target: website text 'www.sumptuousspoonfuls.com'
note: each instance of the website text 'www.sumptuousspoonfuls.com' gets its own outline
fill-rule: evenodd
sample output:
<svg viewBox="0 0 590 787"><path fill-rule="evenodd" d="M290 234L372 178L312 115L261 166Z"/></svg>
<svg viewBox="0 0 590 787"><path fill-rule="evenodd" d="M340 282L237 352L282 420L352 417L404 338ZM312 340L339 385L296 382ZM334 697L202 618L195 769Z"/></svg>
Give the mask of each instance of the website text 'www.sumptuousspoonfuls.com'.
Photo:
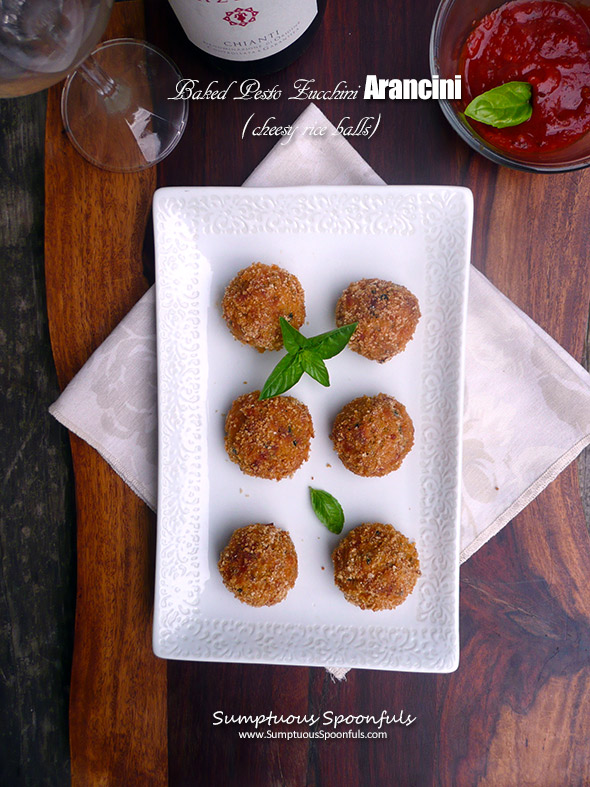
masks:
<svg viewBox="0 0 590 787"><path fill-rule="evenodd" d="M288 730L255 730L243 731L238 731L238 737L242 739L265 739L263 740L276 739L290 740L297 739L315 739L326 740L354 738L359 739L388 739L388 731L341 730L343 731L325 730L304 730L300 731Z"/></svg>

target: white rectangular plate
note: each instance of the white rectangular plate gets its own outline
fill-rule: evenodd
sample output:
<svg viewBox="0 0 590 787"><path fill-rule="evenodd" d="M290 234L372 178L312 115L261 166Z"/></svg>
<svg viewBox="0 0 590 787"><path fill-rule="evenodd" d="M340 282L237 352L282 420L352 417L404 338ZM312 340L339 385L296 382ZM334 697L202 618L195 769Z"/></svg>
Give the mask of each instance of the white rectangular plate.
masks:
<svg viewBox="0 0 590 787"><path fill-rule="evenodd" d="M159 479L154 651L165 658L358 667L448 673L458 665L459 512L464 336L473 205L471 191L451 187L304 187L296 188L164 188L154 195L158 343ZM220 304L225 288L235 273L255 261L277 264L298 276L306 295L307 321L301 330L308 336L334 328L334 306L346 285L361 278L383 278L407 286L419 299L422 315L416 333L404 352L382 365L347 350L327 362L331 377L330 389L304 377L290 393L308 404L316 430L309 460L289 479L274 481L248 477L227 457L224 447L224 417L236 396L260 388L282 353L261 353L234 340L221 317ZM339 539L316 519L309 502L309 485L332 492L341 502L346 518L343 535L361 522L389 522L416 543L423 573L410 597L394 611L366 612L348 603L334 584L331 554ZM333 418L344 404L359 395L389 393L405 405L415 424L415 445L398 471L381 478L361 478L345 469L334 452L329 435ZM290 532L298 554L299 577L284 603L255 609L239 602L223 585L217 569L218 556L235 528L254 522L272 522Z"/></svg>

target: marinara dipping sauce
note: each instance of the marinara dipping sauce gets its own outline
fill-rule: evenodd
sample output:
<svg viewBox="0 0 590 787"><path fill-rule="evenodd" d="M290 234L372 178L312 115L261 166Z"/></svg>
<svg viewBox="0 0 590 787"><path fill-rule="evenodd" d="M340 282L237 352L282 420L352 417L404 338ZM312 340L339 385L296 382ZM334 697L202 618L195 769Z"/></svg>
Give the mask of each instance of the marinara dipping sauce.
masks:
<svg viewBox="0 0 590 787"><path fill-rule="evenodd" d="M465 106L475 97L495 87L511 81L529 82L532 86L532 117L520 125L500 129L468 119L478 134L498 148L515 153L548 152L562 148L573 142L590 129L590 28L582 14L589 14L587 9L577 10L568 4L554 0L515 0L499 7L481 19L469 36L462 50L460 60Z"/></svg>

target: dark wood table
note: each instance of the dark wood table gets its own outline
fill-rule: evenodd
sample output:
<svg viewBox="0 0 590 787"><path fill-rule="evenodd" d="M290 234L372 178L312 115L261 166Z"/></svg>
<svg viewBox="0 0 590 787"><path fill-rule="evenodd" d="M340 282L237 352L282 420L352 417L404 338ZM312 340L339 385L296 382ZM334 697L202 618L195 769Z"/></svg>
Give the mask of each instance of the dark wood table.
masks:
<svg viewBox="0 0 590 787"><path fill-rule="evenodd" d="M472 785L581 785L589 783L590 653L590 546L584 502L589 486L586 459L569 466L557 480L461 568L461 663L456 673L441 676L354 670L338 683L322 669L247 665L164 662L153 657L150 646L155 518L95 452L77 438L71 438L77 512L77 603L70 704L71 775L75 786L173 785ZM261 120L274 115L284 124L294 121L306 104L286 99L296 78L313 78L326 90L343 79L356 88L369 72L384 77L428 77L428 39L437 1L374 4L331 1L321 30L302 58L279 74L261 78L262 88L277 85L285 90L280 101L194 101L188 127L178 149L155 170L127 177L93 170L69 148L57 115L58 89L49 92L46 146L46 269L49 322L58 380L63 387L154 279L149 238L149 202L155 185L239 185L274 144L272 139L239 136L249 114ZM382 113L381 127L372 139L355 138L352 145L389 184L449 184L470 186L476 199L472 263L579 361L585 358L590 288L587 234L590 221L590 177L586 171L544 177L501 169L472 152L453 133L435 102L361 100L316 102L332 122ZM232 714L380 714L384 710L416 716L412 726L391 725L386 739L239 739L237 725L213 725L213 712ZM144 36L172 56L186 77L227 84L228 78L203 67L165 2L147 2L145 34L136 4L118 3L114 33ZM26 715L21 707L21 738L35 754L20 753L21 766L5 773L32 773L31 761L47 760L49 748L27 738ZM59 447L38 457L41 465L64 464L60 490L72 489L59 431L52 439ZM62 519L53 523L66 545L73 531L73 513L67 505ZM68 665L69 617L62 615L60 673ZM63 784L64 759L47 768L47 783ZM22 617L32 629L35 616L25 613L28 583L20 581ZM31 512L42 490L26 488L22 493ZM21 371L24 390L35 384L35 369ZM66 606L72 603L71 582L59 587ZM4 315L14 337L15 313ZM64 707L58 684L51 689ZM16 340L11 347L12 360L19 354ZM44 609L38 594L30 602Z"/></svg>

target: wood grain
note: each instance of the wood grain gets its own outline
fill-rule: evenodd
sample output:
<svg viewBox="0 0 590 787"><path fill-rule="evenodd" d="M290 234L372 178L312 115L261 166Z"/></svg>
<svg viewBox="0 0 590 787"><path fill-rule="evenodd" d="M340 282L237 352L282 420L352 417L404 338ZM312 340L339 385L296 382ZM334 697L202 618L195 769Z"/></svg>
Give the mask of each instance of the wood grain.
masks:
<svg viewBox="0 0 590 787"><path fill-rule="evenodd" d="M166 705L166 665L154 657L151 647L151 628L155 518L93 449L73 435L71 441L76 484L78 577L74 656L71 681L70 726L72 785L162 785L167 783ZM63 132L59 111L60 87L49 91L46 140L46 276L49 319L53 351L60 384L65 385L148 287L142 269L142 245L156 178L154 169L130 175L108 173L91 166L76 153ZM141 3L121 2L116 5L106 37L143 37L143 16Z"/></svg>
<svg viewBox="0 0 590 787"><path fill-rule="evenodd" d="M590 547L574 463L517 518L464 565L461 572L461 664L451 676L412 675L355 670L337 684L322 670L285 669L247 665L168 664L168 689L170 784L179 785L385 785L395 783L413 785L581 785L590 782L590 766L583 740L584 716L588 711L587 668L589 602L585 593ZM590 280L586 234L590 216L590 181L586 171L545 177L498 168L457 140L435 102L355 101L316 101L333 123L381 113L381 130L373 139L351 138L352 144L388 183L446 183L471 187L476 201L473 263L576 358L582 358L586 333ZM291 123L307 104L289 100L295 78L316 78L318 88L331 88L344 79L351 87L362 85L368 72L384 77L428 77L428 42L436 1L421 4L329 3L323 27L304 57L281 73L260 79L263 89L277 84L284 94L278 102L192 102L190 130L173 155L160 166L160 182L172 185L239 184L273 145L274 140L239 136L247 117L253 112L259 121L274 115L280 124ZM418 717L412 727L391 727L387 740L244 740L238 738L238 725L212 726L214 710L243 715L270 708L288 714L307 712L354 714L404 710ZM147 0L148 36L174 57L185 76L226 86L230 78L204 69L166 6Z"/></svg>
<svg viewBox="0 0 590 787"><path fill-rule="evenodd" d="M172 787L230 785L309 787L316 785L537 785L543 787L590 784L590 764L585 737L590 701L588 666L590 601L586 592L590 545L574 464L461 569L461 664L454 675L436 676L353 670L342 683L335 683L324 670L253 665L168 663L167 671L151 657L148 640L152 574L150 549L153 521L131 492L83 442L73 440L79 517L79 596L71 711L74 784L163 784L166 780L166 727L169 735L169 782ZM446 183L470 186L476 199L473 263L579 360L584 353L590 285L586 232L590 216L590 181L586 172L543 177L498 168L460 143L433 102L317 102L332 122L382 113L381 130L373 140L351 139L354 146L389 183ZM60 380L65 384L146 287L139 254L152 180L89 172L59 135L54 92L50 97L47 173L56 189L48 189L48 304ZM239 135L249 113L292 123L306 103L286 100L297 77L317 78L317 87L332 88L341 80L361 86L367 73L399 78L428 76L428 38L437 2L369 4L354 0L348 3L329 3L324 25L305 56L281 73L261 79L262 87L281 86L283 98L263 103L233 101L193 102L188 129L178 148L157 168L160 185L232 185L242 182L273 145L275 140ZM229 714L366 714L404 711L418 718L410 727L390 726L387 739L272 739L257 741L239 739L237 725L213 726L212 713L220 709ZM186 76L228 84L228 77L204 69L165 3L147 0L147 38L172 55ZM96 239L107 215L110 232Z"/></svg>
<svg viewBox="0 0 590 787"><path fill-rule="evenodd" d="M0 707L3 713L0 728L0 784L33 787L40 784L67 784L69 780L69 749L67 731L68 696L73 638L75 583L75 548L72 523L73 489L67 435L46 411L59 392L49 343L43 268L43 155L46 94L0 101L0 258L1 262L0 333L0 513Z"/></svg>

